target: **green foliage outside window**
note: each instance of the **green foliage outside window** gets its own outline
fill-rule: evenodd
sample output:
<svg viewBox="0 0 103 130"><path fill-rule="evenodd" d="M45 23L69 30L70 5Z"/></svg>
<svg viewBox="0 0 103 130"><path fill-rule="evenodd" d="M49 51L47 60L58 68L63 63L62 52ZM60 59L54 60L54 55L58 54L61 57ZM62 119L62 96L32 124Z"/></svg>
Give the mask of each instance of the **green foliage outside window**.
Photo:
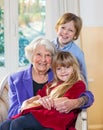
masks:
<svg viewBox="0 0 103 130"><path fill-rule="evenodd" d="M39 36L45 35L45 0L36 0L33 2L32 2L29 0L26 4L25 0L21 0L21 2L19 4L19 65L21 66L25 65L29 63L25 57L24 49L27 44L28 44L34 39Z"/></svg>
<svg viewBox="0 0 103 130"><path fill-rule="evenodd" d="M4 11L0 6L0 66L3 66L4 64L4 26L3 21Z"/></svg>

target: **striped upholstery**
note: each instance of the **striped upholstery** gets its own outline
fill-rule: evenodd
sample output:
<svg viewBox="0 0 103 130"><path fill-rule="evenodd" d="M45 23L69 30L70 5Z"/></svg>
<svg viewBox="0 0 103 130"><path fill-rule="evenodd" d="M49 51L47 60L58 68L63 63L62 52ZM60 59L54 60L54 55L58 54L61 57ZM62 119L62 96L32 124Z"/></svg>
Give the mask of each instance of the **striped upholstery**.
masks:
<svg viewBox="0 0 103 130"><path fill-rule="evenodd" d="M4 78L0 83L0 122L4 121L5 120L7 116L7 112L9 107L8 94L8 87L7 80L7 76L5 77Z"/></svg>

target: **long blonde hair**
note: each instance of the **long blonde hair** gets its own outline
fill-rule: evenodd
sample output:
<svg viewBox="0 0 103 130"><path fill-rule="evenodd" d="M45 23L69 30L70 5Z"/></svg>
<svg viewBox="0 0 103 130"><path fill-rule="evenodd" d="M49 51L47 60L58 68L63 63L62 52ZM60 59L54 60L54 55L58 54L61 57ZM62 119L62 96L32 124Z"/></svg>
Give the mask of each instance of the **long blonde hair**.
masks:
<svg viewBox="0 0 103 130"><path fill-rule="evenodd" d="M53 98L62 97L68 90L69 89L73 86L73 83L74 85L77 81L82 79L82 74L81 76L79 65L77 60L75 60L77 59L73 57L71 53L67 52L58 52L56 56L55 56L53 60L52 67L54 74L54 79L53 83L49 86L48 85L47 93L49 96ZM61 66L65 67L69 67L69 66L73 67L73 72L69 78L68 76L68 80L62 83L56 87L50 92L50 89L56 85L57 85L57 84L60 80L58 78L56 73L56 69L58 66L61 67L59 66L63 67Z"/></svg>

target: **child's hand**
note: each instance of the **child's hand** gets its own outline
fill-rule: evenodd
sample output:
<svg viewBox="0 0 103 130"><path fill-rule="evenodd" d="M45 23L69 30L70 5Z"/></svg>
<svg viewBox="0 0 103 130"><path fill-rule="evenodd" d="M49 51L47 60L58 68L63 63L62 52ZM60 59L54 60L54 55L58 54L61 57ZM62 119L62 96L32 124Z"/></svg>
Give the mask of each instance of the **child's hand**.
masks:
<svg viewBox="0 0 103 130"><path fill-rule="evenodd" d="M28 99L27 101L26 99L22 104L20 111L22 112L23 110L27 108L27 106L29 103Z"/></svg>
<svg viewBox="0 0 103 130"><path fill-rule="evenodd" d="M32 97L28 99L23 102L20 110L21 112L25 109L33 107L41 105L38 103L38 99L42 97L39 95L36 96Z"/></svg>

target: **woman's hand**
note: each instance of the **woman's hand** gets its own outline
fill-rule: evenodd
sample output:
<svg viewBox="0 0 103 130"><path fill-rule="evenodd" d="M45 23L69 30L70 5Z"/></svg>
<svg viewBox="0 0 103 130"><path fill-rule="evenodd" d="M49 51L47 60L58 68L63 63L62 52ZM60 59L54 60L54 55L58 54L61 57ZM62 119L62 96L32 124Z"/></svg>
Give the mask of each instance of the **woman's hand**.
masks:
<svg viewBox="0 0 103 130"><path fill-rule="evenodd" d="M41 97L38 102L45 108L49 110L51 110L51 109L54 105L54 100L48 96L44 96L46 97Z"/></svg>
<svg viewBox="0 0 103 130"><path fill-rule="evenodd" d="M68 113L72 110L79 107L80 103L79 103L78 99L68 99L67 97L64 97L60 98L54 99L54 108L61 113Z"/></svg>

